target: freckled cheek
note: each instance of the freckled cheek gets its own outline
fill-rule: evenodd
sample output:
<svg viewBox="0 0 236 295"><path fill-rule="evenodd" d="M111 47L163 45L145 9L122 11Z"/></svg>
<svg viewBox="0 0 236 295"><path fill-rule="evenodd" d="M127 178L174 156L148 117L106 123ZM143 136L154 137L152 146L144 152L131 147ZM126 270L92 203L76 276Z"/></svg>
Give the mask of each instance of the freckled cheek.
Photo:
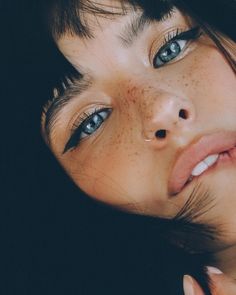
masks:
<svg viewBox="0 0 236 295"><path fill-rule="evenodd" d="M235 76L229 64L218 50L211 46L202 46L191 59L191 63L189 64L184 78L186 78L185 82L186 92L193 101L200 112L209 112L209 110L219 112L226 106L229 111L229 107L236 109L235 99L236 87L236 81ZM224 100L227 104L221 104Z"/></svg>
<svg viewBox="0 0 236 295"><path fill-rule="evenodd" d="M121 132L120 134L116 134L115 138L103 144L99 144L95 149L91 148L87 155L84 159L80 159L79 165L75 155L74 161L71 159L70 171L69 173L79 187L92 197L99 200L112 205L119 205L145 199L145 196L149 196L151 188L151 179L148 175L150 174L150 160L146 154L142 152L142 148L138 148L137 142L131 141ZM156 191L157 186L155 186Z"/></svg>
<svg viewBox="0 0 236 295"><path fill-rule="evenodd" d="M127 191L127 180L130 181L139 174L140 159L140 155L135 144L136 143L129 142L129 143L122 141L121 136L117 135L117 139L112 142L105 145L101 145L91 153L93 154L84 161L83 160L82 168L84 177L80 174L78 178L78 181L81 186L84 186L84 190L88 193L99 198L107 198L105 197L113 198L116 194L120 197Z"/></svg>

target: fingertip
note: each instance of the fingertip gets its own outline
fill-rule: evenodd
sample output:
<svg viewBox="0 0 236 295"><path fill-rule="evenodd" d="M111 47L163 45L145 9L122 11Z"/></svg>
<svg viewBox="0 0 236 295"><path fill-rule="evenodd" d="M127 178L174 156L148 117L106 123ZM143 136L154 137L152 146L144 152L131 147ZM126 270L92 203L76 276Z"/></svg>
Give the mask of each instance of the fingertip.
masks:
<svg viewBox="0 0 236 295"><path fill-rule="evenodd" d="M209 266L207 266L206 269L207 269L207 273L210 275L214 274L212 275L219 275L224 273L219 269L215 267Z"/></svg>
<svg viewBox="0 0 236 295"><path fill-rule="evenodd" d="M183 280L183 284L184 294L187 295L204 295L204 293L202 289L198 283L194 278L189 275L184 275Z"/></svg>
<svg viewBox="0 0 236 295"><path fill-rule="evenodd" d="M187 275L184 275L183 280L183 284L184 294L187 295L194 295L194 282L191 276Z"/></svg>

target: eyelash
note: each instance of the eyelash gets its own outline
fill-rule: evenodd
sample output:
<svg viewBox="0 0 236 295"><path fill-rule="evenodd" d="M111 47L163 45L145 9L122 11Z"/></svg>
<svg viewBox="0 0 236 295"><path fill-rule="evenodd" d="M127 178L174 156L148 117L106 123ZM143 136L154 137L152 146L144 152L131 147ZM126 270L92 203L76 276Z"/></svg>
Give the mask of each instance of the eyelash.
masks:
<svg viewBox="0 0 236 295"><path fill-rule="evenodd" d="M189 30L183 32L178 28L175 30L167 33L167 34L164 38L164 43L154 56L153 61L153 67L155 68L159 68L163 66L168 63L172 62L174 60L186 49L188 41L195 40L199 38L201 34L200 29L199 27L196 27ZM168 46L172 46L170 45L174 44L178 47L171 49L178 49L179 51L176 56L168 60L169 56L166 56L167 60L165 62L160 56L161 54L166 53L168 54L167 49L168 51ZM181 47L181 45L177 42L181 42L179 41L186 41L186 44ZM170 47L169 50L171 50Z"/></svg>
<svg viewBox="0 0 236 295"><path fill-rule="evenodd" d="M109 116L111 113L112 109L110 108L98 108L100 109L95 109L90 112L85 112L81 114L75 124L73 125L72 130L72 134L66 145L64 149L63 154L69 150L77 147L81 141L81 140L90 136L100 127ZM83 129L87 127L94 119L95 125L96 123L95 121L96 115L98 120L100 120L98 127L95 127L96 129L90 133L89 130L86 133Z"/></svg>
<svg viewBox="0 0 236 295"><path fill-rule="evenodd" d="M81 115L73 126L72 130L72 134L70 138L66 144L64 149L63 154L69 150L76 148L80 144L81 140L90 136L101 126L111 113L111 109L107 108L99 108L101 109L96 109L91 112L85 112ZM174 42L181 41L188 41L197 39L200 35L200 31L199 27L196 27L182 33L179 28L173 31L169 32L164 37L164 43L155 55L153 59L153 68L157 68L161 67L175 59L175 57L169 61L165 62L161 61L159 55L165 51L168 47L170 45ZM100 122L97 128L91 133L87 132L87 133L82 130L88 124L90 120L95 120L96 117ZM158 57L162 64L156 66L155 63L158 59ZM177 56L186 48L186 44L180 51ZM103 112L103 115L100 114Z"/></svg>

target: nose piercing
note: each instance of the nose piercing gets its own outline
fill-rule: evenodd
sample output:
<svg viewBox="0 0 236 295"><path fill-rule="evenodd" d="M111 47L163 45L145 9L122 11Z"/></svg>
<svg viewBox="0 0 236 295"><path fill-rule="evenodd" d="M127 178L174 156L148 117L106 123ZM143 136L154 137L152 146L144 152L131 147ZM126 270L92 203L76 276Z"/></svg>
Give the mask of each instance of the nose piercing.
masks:
<svg viewBox="0 0 236 295"><path fill-rule="evenodd" d="M167 134L167 130L163 129L160 129L156 131L155 134L155 138L159 139L163 139L166 138ZM149 138L145 136L147 135L143 134L144 139L147 143L148 142L152 141L154 137L150 138Z"/></svg>
<svg viewBox="0 0 236 295"><path fill-rule="evenodd" d="M142 132L142 136L145 142L149 142L152 141L153 138L148 137L145 133L146 132Z"/></svg>

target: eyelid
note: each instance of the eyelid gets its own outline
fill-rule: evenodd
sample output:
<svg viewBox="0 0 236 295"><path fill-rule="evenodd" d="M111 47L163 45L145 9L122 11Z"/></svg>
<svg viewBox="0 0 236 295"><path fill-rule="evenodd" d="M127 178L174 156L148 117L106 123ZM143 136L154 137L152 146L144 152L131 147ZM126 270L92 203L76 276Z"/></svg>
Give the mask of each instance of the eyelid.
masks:
<svg viewBox="0 0 236 295"><path fill-rule="evenodd" d="M72 135L75 131L84 121L88 119L96 113L100 112L104 110L111 109L111 107L105 105L101 105L97 106L97 105L95 106L90 106L76 115L76 118L74 119L70 129L70 134Z"/></svg>
<svg viewBox="0 0 236 295"><path fill-rule="evenodd" d="M176 32L182 32L188 29L189 28L182 29L184 28L169 28L171 29L167 30L160 35L158 33L158 35L152 43L150 47L149 59L151 64L154 57L157 53L157 52L161 50L161 48L167 44L170 40L171 39L170 36L175 34L176 36Z"/></svg>
<svg viewBox="0 0 236 295"><path fill-rule="evenodd" d="M183 39L182 37L187 34L191 32L189 31L196 30L196 39L195 37L196 40L201 33L200 28L201 27L195 26L197 27L193 27L189 26L190 27L180 28L176 28L174 29L172 28L164 33L164 35L162 39L157 39L152 43L150 52L149 57L150 64L153 65L153 61L155 57L164 47L168 45L168 43L172 42L176 40L186 40L189 42L193 39L191 38L188 39L186 35Z"/></svg>
<svg viewBox="0 0 236 295"><path fill-rule="evenodd" d="M81 135L82 131L80 130L83 126L84 123L91 118L96 114L98 114L102 112L108 111L108 116L104 119L104 123L110 115L112 111L112 108L107 106L99 106L98 108L90 109L87 111L82 112L78 117L77 115L77 120L75 120L73 125L72 126L69 137L66 142L63 152L62 151L63 154L70 150L74 150L83 140L85 140L93 135L97 133L96 131L90 135L87 136L83 138L78 138L78 136ZM99 127L97 130L101 129ZM77 135L76 136L77 132L79 135Z"/></svg>
<svg viewBox="0 0 236 295"><path fill-rule="evenodd" d="M80 131L80 136L79 143L84 139L88 138L96 134L108 118L111 112L111 109L103 109L99 111L96 111L92 114L86 119L82 122L80 127L78 128L82 131ZM83 125L89 124L89 122L95 118L95 116L101 117L99 118L101 119L102 117L102 121L96 129L91 133L87 133L81 129L85 126Z"/></svg>

